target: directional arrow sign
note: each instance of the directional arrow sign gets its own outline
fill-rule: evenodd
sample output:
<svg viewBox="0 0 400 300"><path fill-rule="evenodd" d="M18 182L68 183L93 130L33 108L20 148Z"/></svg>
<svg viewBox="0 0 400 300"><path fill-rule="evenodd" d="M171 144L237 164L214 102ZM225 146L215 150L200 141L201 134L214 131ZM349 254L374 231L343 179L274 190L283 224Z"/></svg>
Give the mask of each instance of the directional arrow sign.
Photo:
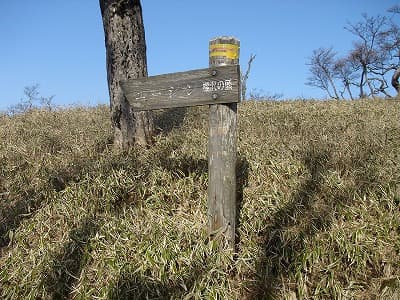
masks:
<svg viewBox="0 0 400 300"><path fill-rule="evenodd" d="M121 86L124 93L131 105L133 111L149 110L166 108L181 107L239 102L240 96L240 72L239 65L233 65L229 66L221 66L209 68L148 77L136 79L132 79L121 82Z"/></svg>

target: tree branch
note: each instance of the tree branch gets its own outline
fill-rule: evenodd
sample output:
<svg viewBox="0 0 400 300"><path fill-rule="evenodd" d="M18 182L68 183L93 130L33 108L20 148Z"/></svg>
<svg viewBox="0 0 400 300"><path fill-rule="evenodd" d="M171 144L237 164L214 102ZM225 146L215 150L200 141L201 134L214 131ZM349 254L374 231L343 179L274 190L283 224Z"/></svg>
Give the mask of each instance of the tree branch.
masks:
<svg viewBox="0 0 400 300"><path fill-rule="evenodd" d="M250 73L251 66L253 62L257 55L251 54L248 62L248 66L246 71L245 73L241 75L241 87L242 99L243 101L246 100L247 85L247 81Z"/></svg>

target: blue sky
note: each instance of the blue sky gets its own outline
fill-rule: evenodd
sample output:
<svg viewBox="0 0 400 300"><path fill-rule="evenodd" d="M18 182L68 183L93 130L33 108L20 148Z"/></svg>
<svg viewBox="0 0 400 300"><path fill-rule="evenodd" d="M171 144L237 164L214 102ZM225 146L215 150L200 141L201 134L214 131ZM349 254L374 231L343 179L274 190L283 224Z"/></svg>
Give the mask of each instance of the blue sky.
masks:
<svg viewBox="0 0 400 300"><path fill-rule="evenodd" d="M320 98L325 96L322 91L305 85L308 74L307 59L315 48L333 46L338 53L344 53L351 48L354 37L343 28L347 23L361 20L361 14L366 13L370 15L385 14L387 9L399 2L390 0L337 0L333 1L311 0L255 0L251 1L223 0L180 1L142 0L147 46L149 75L153 75L208 67L208 40L221 35L233 35L241 40L241 64L243 70L251 53L257 55L248 82L248 90L256 89L268 94L281 93L287 98ZM24 97L23 87L38 84L41 97L55 95L54 103L58 105L93 105L109 102L106 78L104 36L98 0L44 0L10 1L0 0L0 35L1 39L0 56L0 111L17 103Z"/></svg>

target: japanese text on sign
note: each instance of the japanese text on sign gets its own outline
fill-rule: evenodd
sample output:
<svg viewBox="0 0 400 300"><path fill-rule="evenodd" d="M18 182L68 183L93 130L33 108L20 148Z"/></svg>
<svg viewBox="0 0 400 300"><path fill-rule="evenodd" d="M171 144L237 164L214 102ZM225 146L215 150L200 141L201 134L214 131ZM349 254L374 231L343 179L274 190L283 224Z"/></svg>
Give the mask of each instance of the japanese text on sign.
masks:
<svg viewBox="0 0 400 300"><path fill-rule="evenodd" d="M226 79L228 80L224 80L216 81L215 80L209 81L205 81L203 84L203 91L206 92L225 91L229 91L233 90L233 88L232 79Z"/></svg>

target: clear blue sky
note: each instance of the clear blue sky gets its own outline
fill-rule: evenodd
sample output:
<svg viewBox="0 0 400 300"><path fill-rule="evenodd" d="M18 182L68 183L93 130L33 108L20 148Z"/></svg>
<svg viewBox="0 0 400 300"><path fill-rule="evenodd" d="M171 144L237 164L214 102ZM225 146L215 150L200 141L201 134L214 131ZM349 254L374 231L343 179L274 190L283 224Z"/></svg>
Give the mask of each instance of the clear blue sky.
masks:
<svg viewBox="0 0 400 300"><path fill-rule="evenodd" d="M208 42L211 38L222 35L233 35L241 40L241 64L243 70L251 53L257 54L248 83L249 90L258 89L266 93L283 93L285 98L308 97L324 97L323 91L304 85L308 75L308 68L305 64L313 49L332 46L341 54L351 49L353 36L343 29L347 22L355 22L361 19L361 14L366 13L370 15L385 14L387 9L398 3L398 0L337 0L333 1L311 0L254 0L250 1L224 0L179 1L175 0L142 0L146 34L149 75L153 75L208 67ZM41 96L55 95L54 104L67 105L73 104L92 105L109 102L106 78L104 36L98 0L54 0L10 1L0 0L0 35L1 39L0 56L0 110L4 110L11 105L18 103L23 96L24 87L39 83Z"/></svg>

